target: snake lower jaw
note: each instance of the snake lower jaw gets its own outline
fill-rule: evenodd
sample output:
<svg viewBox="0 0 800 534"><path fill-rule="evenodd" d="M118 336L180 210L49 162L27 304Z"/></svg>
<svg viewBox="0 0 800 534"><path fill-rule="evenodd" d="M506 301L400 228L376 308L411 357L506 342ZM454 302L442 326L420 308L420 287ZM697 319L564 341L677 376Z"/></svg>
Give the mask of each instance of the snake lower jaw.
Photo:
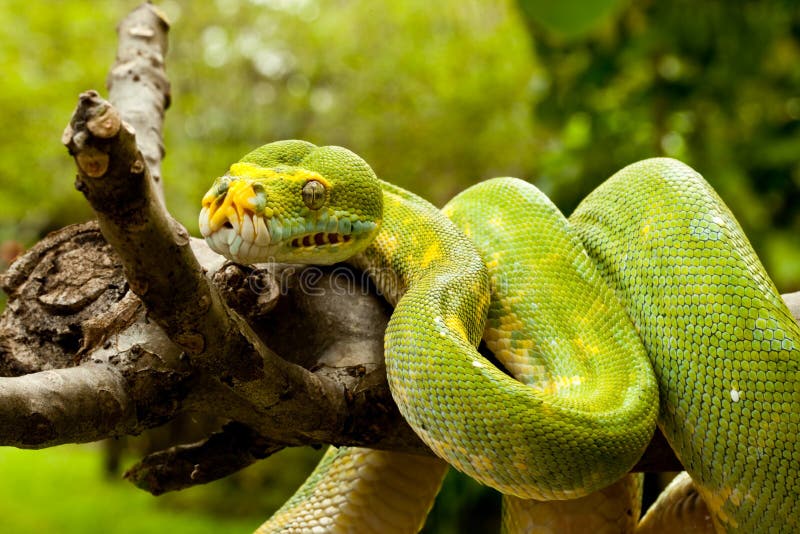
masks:
<svg viewBox="0 0 800 534"><path fill-rule="evenodd" d="M287 263L330 264L346 260L362 248L359 242L364 240L364 236L332 232L321 232L287 233L282 225L266 222L265 218L253 213L245 212L240 217L231 217L221 226L214 228L210 222L207 208L202 209L199 219L201 233L212 250L234 262L244 264L283 262ZM279 240L272 232L281 233Z"/></svg>
<svg viewBox="0 0 800 534"><path fill-rule="evenodd" d="M260 246L253 242L245 242L241 236L232 228L222 228L213 232L205 237L206 242L213 251L236 263L245 264L262 263L271 261L275 254L270 250L274 247L266 246Z"/></svg>

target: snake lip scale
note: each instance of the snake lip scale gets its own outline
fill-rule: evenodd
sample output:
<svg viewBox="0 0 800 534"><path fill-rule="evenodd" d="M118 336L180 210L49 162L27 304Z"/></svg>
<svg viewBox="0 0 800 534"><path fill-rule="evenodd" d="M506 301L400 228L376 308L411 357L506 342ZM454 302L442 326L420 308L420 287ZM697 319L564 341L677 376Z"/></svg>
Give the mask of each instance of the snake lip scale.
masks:
<svg viewBox="0 0 800 534"><path fill-rule="evenodd" d="M222 227L212 231L209 222L208 209L204 207L201 216L201 233L206 239L210 247L217 253L245 264L268 261L263 258L273 258L277 247L290 247L294 249L306 249L298 253L317 254L325 247L336 247L350 242L353 236L346 234L321 232L307 233L281 241L272 238L263 218L253 213L244 212L241 218L237 216L223 223Z"/></svg>

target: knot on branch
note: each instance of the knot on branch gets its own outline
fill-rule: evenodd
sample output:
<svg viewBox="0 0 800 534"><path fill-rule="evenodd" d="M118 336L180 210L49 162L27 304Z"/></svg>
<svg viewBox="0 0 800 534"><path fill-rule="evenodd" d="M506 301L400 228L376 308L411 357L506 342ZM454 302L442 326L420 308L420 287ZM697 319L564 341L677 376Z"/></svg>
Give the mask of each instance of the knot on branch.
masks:
<svg viewBox="0 0 800 534"><path fill-rule="evenodd" d="M103 239L96 221L72 226L51 234L37 244L16 262L0 278L0 285L10 297L7 310L0 318L0 376L17 376L43 370L75 366L82 362L81 349L91 340L95 345L99 338L122 328L133 319L129 304L125 313L117 306L128 291L123 271L113 250Z"/></svg>
<svg viewBox="0 0 800 534"><path fill-rule="evenodd" d="M262 321L276 305L280 294L279 286L270 270L230 263L226 263L223 267L213 275L213 281L228 306L238 313L252 324Z"/></svg>

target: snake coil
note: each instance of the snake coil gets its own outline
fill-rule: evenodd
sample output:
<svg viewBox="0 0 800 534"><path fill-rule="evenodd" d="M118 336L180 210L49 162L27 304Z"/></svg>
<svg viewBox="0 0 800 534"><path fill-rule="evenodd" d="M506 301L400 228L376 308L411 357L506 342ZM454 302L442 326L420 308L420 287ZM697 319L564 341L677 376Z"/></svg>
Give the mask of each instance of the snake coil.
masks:
<svg viewBox="0 0 800 534"><path fill-rule="evenodd" d="M621 478L639 458L657 422L704 498L718 532L786 532L798 529L800 389L800 330L727 207L699 174L678 161L659 157L625 167L588 196L567 221L536 187L515 178L492 179L466 190L440 211L414 194L379 180L363 160L345 149L287 140L252 151L216 181L204 199L199 225L211 248L235 261L329 263L345 260L370 273L395 308L384 339L387 374L392 394L407 422L443 461L360 449L331 449L300 491L259 532L413 532L420 529L448 464L516 499L573 499L597 492ZM496 368L475 350L482 337L505 369Z"/></svg>

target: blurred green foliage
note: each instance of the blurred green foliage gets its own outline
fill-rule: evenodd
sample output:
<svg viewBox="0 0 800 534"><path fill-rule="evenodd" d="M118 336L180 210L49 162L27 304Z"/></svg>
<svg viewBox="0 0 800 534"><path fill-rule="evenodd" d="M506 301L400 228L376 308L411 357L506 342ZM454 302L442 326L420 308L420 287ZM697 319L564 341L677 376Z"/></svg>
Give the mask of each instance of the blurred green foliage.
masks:
<svg viewBox="0 0 800 534"><path fill-rule="evenodd" d="M538 185L567 213L597 184L627 163L664 154L682 159L703 173L733 210L782 291L800 290L800 50L800 10L789 0L763 0L759 2L623 1L455 0L378 3L361 0L221 0L203 3L169 0L159 3L173 21L168 66L172 82L173 103L166 120L167 157L163 169L169 208L195 235L197 206L210 181L251 148L279 138L304 138L320 144L341 144L362 155L382 178L400 184L440 204L471 183L496 175L518 175ZM0 56L5 75L0 90L0 112L6 127L0 131L0 243L13 240L30 245L47 231L91 216L85 202L72 188L73 164L58 140L81 91L102 86L116 46L115 25L137 0L69 0L55 4L7 0L0 4ZM231 513L249 513L261 506L265 514L287 494L312 456L279 460L279 465L296 467L287 479L269 464L175 505L211 507L218 501ZM498 498L460 475L450 474L427 526L428 532L458 532L496 524Z"/></svg>
<svg viewBox="0 0 800 534"><path fill-rule="evenodd" d="M733 210L780 290L786 292L800 289L800 72L800 10L795 2L776 0L757 2L696 2L689 0L651 1L633 2L615 18L604 22L585 38L566 42L533 19L526 19L533 47L546 75L533 83L540 95L532 113L538 147L537 162L530 177L567 213L592 189L606 177L627 164L647 157L663 155L679 158L701 172Z"/></svg>
<svg viewBox="0 0 800 534"><path fill-rule="evenodd" d="M533 161L528 81L535 64L522 26L510 5L452 1L431 4L422 0L401 3L289 1L253 2L222 0L203 17L183 9L173 32L172 68L175 105L169 119L167 141L172 153L166 162L165 177L180 176L183 180L167 179L172 195L182 199L174 209L193 229L197 200L213 178L255 145L282 138L303 138L319 144L336 144L349 147L371 163L378 175L442 202L479 177L497 173L524 173Z"/></svg>
<svg viewBox="0 0 800 534"><path fill-rule="evenodd" d="M195 508L190 511L179 511L173 506L167 508L163 499L153 497L120 480L105 478L101 468L101 456L94 446L73 446L54 447L46 452L0 448L0 528L4 534L36 534L47 532L62 534L135 534L168 532L172 534L239 534L253 531L260 521L257 516L242 518L229 514L213 514L213 510ZM198 487L179 494L179 498L192 499L198 494Z"/></svg>

